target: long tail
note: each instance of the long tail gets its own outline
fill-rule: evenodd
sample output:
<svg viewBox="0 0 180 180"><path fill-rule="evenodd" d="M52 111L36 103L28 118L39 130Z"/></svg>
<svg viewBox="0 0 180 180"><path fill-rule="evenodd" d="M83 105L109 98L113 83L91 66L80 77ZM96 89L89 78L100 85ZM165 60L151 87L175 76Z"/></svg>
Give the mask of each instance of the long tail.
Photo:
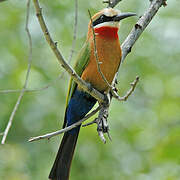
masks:
<svg viewBox="0 0 180 180"><path fill-rule="evenodd" d="M50 173L49 175L49 179L52 180L68 180L69 178L70 169L73 156L77 141L79 133L79 129L81 128L78 128L75 132L71 133L70 132L66 132L64 135L58 151L56 158Z"/></svg>

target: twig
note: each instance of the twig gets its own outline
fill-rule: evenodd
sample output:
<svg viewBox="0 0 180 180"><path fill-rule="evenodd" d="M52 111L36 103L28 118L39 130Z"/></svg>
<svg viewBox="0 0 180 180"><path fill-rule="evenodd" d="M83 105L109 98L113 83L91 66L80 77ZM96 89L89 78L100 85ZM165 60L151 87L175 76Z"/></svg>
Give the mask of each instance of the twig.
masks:
<svg viewBox="0 0 180 180"><path fill-rule="evenodd" d="M29 18L30 4L30 0L28 0L27 4L27 8L26 21L25 29L27 33L29 42L29 47L28 64L28 68L27 70L25 82L22 90L15 105L13 110L11 114L7 125L2 138L1 144L4 144L6 140L8 133L10 129L15 115L20 103L23 96L28 83L29 76L32 62L32 42L31 35L28 28Z"/></svg>
<svg viewBox="0 0 180 180"><path fill-rule="evenodd" d="M103 142L104 143L106 143L106 140L104 136L104 133L108 133L108 137L110 137L109 133L109 129L107 119L109 110L109 106L110 102L108 101L109 102L101 103L102 107L99 112L98 118L96 118L94 122L97 124L97 131L100 138ZM101 62L99 61L97 49L96 42L96 36L93 25L91 14L89 10L88 11L91 23L91 26L93 34L94 50L94 54L96 61L98 71L100 74L105 83L107 84L111 92L112 90L113 92L113 88L109 83L101 70L100 66ZM87 127L87 124L86 125Z"/></svg>
<svg viewBox="0 0 180 180"><path fill-rule="evenodd" d="M71 48L69 57L67 62L68 62L69 65L71 61L74 53L75 51L76 37L77 33L77 29L78 15L78 0L75 0L75 10L74 25L74 29L73 36L72 47ZM65 75L63 74L67 71L63 71L62 73L62 77Z"/></svg>
<svg viewBox="0 0 180 180"><path fill-rule="evenodd" d="M92 18L90 11L88 9L89 17L90 15L91 26L93 34L94 49L94 53L96 61L98 71L100 74L105 83L109 86L110 90L112 88L110 84L109 83L101 70L100 66L101 62L99 60L97 51L96 40L96 36L93 25Z"/></svg>
<svg viewBox="0 0 180 180"><path fill-rule="evenodd" d="M0 0L0 3L5 1L7 0Z"/></svg>
<svg viewBox="0 0 180 180"><path fill-rule="evenodd" d="M68 62L69 64L72 59L74 52L76 42L77 30L78 16L78 0L75 0L75 12L74 23L74 27L73 38L72 45L69 57Z"/></svg>
<svg viewBox="0 0 180 180"><path fill-rule="evenodd" d="M123 0L121 0L104 0L103 3L107 3L109 5L107 6L113 8L121 1Z"/></svg>
<svg viewBox="0 0 180 180"><path fill-rule="evenodd" d="M130 84L131 86L131 87L128 92L127 92L125 96L121 97L118 95L116 91L113 91L113 97L117 99L119 101L126 101L128 98L132 93L135 89L136 86L139 81L139 77L137 76L135 80Z"/></svg>
<svg viewBox="0 0 180 180"><path fill-rule="evenodd" d="M93 88L89 88L88 84L80 78L74 70L67 64L59 50L58 51L57 45L52 39L49 32L44 20L43 16L42 15L42 9L40 8L39 1L37 0L33 0L36 11L36 14L42 30L46 39L46 40L53 51L62 67L69 73L75 82L79 85L87 92L92 96L98 100L99 102L103 102L104 100L104 95L95 89Z"/></svg>
<svg viewBox="0 0 180 180"><path fill-rule="evenodd" d="M95 114L100 110L101 106L98 106L97 108L87 115L81 120L73 124L72 125L60 130L50 133L40 136L30 138L28 141L30 142L39 140L44 139L50 139L50 138L55 136L66 132L80 125L85 121L91 117Z"/></svg>
<svg viewBox="0 0 180 180"><path fill-rule="evenodd" d="M75 47L76 39L77 29L77 25L78 9L78 5L77 0L75 0L75 13L74 24L74 28L73 39L72 46L69 57L68 62L69 64L72 59ZM45 86L41 88L31 89L25 89L24 92L36 92L48 89L53 83L57 81L57 80L62 78L65 71L61 73L58 77L58 78L55 79L51 82ZM18 90L0 90L0 93L4 94L11 93L18 93L22 91L21 89L16 89Z"/></svg>
<svg viewBox="0 0 180 180"><path fill-rule="evenodd" d="M1 95L2 94L15 93L19 93L23 90L21 89L9 89L5 90L0 90ZM25 89L24 92L35 92L43 90L44 89L38 88L40 89Z"/></svg>
<svg viewBox="0 0 180 180"><path fill-rule="evenodd" d="M128 36L123 43L121 47L122 49L122 58L121 62L122 64L128 54L130 53L133 46L139 37L140 36L147 26L151 21L154 16L158 11L161 6L164 5L165 0L153 0L149 8L144 14L138 21L135 25L134 27Z"/></svg>
<svg viewBox="0 0 180 180"><path fill-rule="evenodd" d="M112 139L109 132L109 127L107 119L108 117L109 112L109 108L112 98L113 97L120 101L126 101L128 98L132 93L134 91L137 84L139 80L139 79L138 75L135 80L131 84L131 89L127 92L125 96L121 97L120 97L114 89L112 92L111 90L112 95L108 94L109 95L108 102L101 105L102 107L99 112L99 117L90 122L81 126L85 127L94 124L94 123L97 124L97 128L98 134L100 138L103 142L104 143L106 143L106 138L105 140L104 134L107 133L109 139L112 140ZM115 88L116 80L116 76L115 76L113 81L112 84L114 87L115 90L117 88Z"/></svg>
<svg viewBox="0 0 180 180"><path fill-rule="evenodd" d="M53 80L45 86L40 88L30 89L24 89L24 93L35 92L42 91L47 89L53 85L51 84L55 84L53 83L57 82L57 80L61 79L63 75L63 73L61 73L57 78ZM18 89L14 90L0 90L0 93L4 94L11 93L18 93L22 91L21 89Z"/></svg>

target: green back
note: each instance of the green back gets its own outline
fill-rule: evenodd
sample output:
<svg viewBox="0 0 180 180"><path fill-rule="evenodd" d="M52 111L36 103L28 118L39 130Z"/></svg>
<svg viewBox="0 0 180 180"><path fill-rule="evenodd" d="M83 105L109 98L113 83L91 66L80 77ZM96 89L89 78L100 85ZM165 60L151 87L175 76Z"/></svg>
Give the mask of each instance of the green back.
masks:
<svg viewBox="0 0 180 180"><path fill-rule="evenodd" d="M89 43L86 41L79 53L77 57L76 62L74 68L74 69L79 76L81 76L89 61L90 55L90 50ZM66 108L68 104L77 86L77 84L71 77L69 84L68 92L66 102Z"/></svg>

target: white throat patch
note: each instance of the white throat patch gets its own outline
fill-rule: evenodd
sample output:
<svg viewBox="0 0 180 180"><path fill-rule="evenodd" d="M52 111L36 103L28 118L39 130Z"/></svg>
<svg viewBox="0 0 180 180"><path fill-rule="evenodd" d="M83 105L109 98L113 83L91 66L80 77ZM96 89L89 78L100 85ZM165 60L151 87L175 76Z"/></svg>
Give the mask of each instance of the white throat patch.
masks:
<svg viewBox="0 0 180 180"><path fill-rule="evenodd" d="M106 22L98 24L95 26L94 27L94 28L107 27L115 27L119 28L119 22L109 21L110 22Z"/></svg>

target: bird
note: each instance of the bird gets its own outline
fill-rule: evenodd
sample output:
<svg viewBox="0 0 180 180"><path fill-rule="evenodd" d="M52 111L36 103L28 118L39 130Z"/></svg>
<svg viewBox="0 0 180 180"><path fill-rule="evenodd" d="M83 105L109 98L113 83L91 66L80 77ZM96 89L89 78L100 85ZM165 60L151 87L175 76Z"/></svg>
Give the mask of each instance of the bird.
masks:
<svg viewBox="0 0 180 180"><path fill-rule="evenodd" d="M134 13L121 13L119 10L108 7L103 9L94 15L89 22L88 27L87 37L85 42L79 53L75 64L74 69L79 76L86 82L103 94L107 94L110 88L103 78L102 73L109 84L111 84L118 69L120 65L122 53L121 49L118 35L118 31L120 26L120 21L128 17L137 15ZM77 122L83 118L93 107L96 104L97 100L85 91L71 78L70 80L68 92L66 102L66 107L63 128L71 125ZM55 161L49 175L49 180L69 180L71 164L77 141L81 125L80 125L75 128L69 131L64 133ZM98 58L99 61L100 71L98 70L97 63L97 58L94 53L96 49Z"/></svg>

